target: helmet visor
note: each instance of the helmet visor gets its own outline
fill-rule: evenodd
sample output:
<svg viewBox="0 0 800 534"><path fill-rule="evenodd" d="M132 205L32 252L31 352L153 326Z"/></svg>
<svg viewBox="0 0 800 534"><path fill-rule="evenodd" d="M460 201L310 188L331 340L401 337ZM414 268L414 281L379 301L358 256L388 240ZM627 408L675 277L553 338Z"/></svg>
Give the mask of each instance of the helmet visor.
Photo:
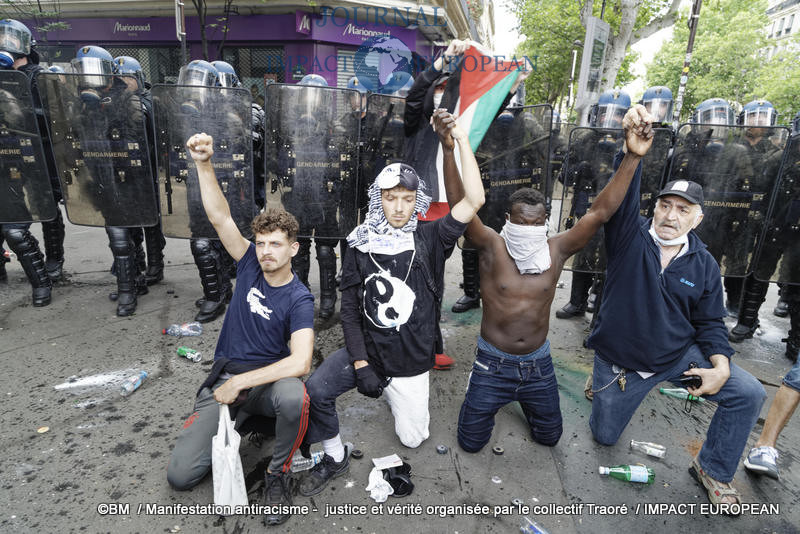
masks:
<svg viewBox="0 0 800 534"><path fill-rule="evenodd" d="M177 84L180 85L207 86L215 86L217 81L217 74L209 70L190 68L188 66L184 66L180 68Z"/></svg>
<svg viewBox="0 0 800 534"><path fill-rule="evenodd" d="M616 104L609 104L607 105L600 105L598 108L598 114L596 127L603 128L622 128L622 120L628 108L626 108Z"/></svg>
<svg viewBox="0 0 800 534"><path fill-rule="evenodd" d="M673 102L672 99L653 99L644 102L644 106L648 112L653 116L655 122L667 122L671 119Z"/></svg>
<svg viewBox="0 0 800 534"><path fill-rule="evenodd" d="M30 54L30 34L8 25L2 25L0 28L0 49L14 54L26 55Z"/></svg>
<svg viewBox="0 0 800 534"><path fill-rule="evenodd" d="M233 73L219 72L219 78L220 84L224 87L230 87L234 88L240 86L240 82L237 75Z"/></svg>
<svg viewBox="0 0 800 534"><path fill-rule="evenodd" d="M743 111L743 124L746 126L771 126L775 123L776 117L775 109L766 107L764 108L759 108L752 110Z"/></svg>
<svg viewBox="0 0 800 534"><path fill-rule="evenodd" d="M698 113L698 122L704 124L730 125L733 123L732 110L727 106L723 106L713 106Z"/></svg>

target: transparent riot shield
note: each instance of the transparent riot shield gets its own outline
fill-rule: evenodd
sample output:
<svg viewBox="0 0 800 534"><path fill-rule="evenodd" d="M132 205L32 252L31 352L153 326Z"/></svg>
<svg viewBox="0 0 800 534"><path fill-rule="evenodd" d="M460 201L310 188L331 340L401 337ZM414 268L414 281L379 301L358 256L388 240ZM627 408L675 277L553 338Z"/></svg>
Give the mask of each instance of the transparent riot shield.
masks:
<svg viewBox="0 0 800 534"><path fill-rule="evenodd" d="M73 224L92 226L113 226L130 227L155 225L158 221L158 209L155 190L140 91L130 76L98 76L74 74L39 73L38 84L51 132L51 141L68 217Z"/></svg>
<svg viewBox="0 0 800 534"><path fill-rule="evenodd" d="M358 206L362 219L365 215L368 205L367 190L379 172L387 165L398 162L404 162L405 142L404 123L405 99L401 97L373 94L367 100L367 111L362 132L358 187Z"/></svg>
<svg viewBox="0 0 800 534"><path fill-rule="evenodd" d="M684 124L678 132L668 181L683 179L694 181L703 186L704 196L703 221L695 231L719 264L724 276L745 276L750 272L752 255L754 251L757 237L761 234L773 190L778 178L779 166L772 164L772 170L767 173L767 162L778 153L783 153L783 146L778 147L771 140L784 138L785 128L756 128L741 126L725 126L698 124Z"/></svg>
<svg viewBox="0 0 800 534"><path fill-rule="evenodd" d="M478 214L484 224L497 231L501 230L505 220L505 213L509 211L508 198L517 189L528 187L541 191L545 196L549 206L552 187L549 178L549 164L552 112L551 105L537 105L504 109L493 121L475 152L486 194L486 201Z"/></svg>
<svg viewBox="0 0 800 534"><path fill-rule="evenodd" d="M773 198L753 264L755 277L760 280L792 284L800 284L800 135L795 135L789 140L784 153L776 152L769 157L764 167L764 173L772 175L776 167L780 168L778 181L773 194Z"/></svg>
<svg viewBox="0 0 800 534"><path fill-rule="evenodd" d="M1 70L0 75L0 223L22 223L51 220L56 216L56 208L43 150L43 145L34 108L29 79L25 73L13 70Z"/></svg>
<svg viewBox="0 0 800 534"><path fill-rule="evenodd" d="M341 239L355 226L357 219L357 195L358 144L360 124L359 112L354 110L353 103L361 101L358 91L325 87L272 84L267 89L267 99L270 103L266 116L267 205L281 205L298 219L301 237Z"/></svg>
<svg viewBox="0 0 800 534"><path fill-rule="evenodd" d="M654 136L652 144L646 155L642 159L642 176L640 190L640 215L649 218L653 216L656 196L664 184L669 165L669 153L673 139L673 131L669 128L656 128L654 132Z"/></svg>
<svg viewBox="0 0 800 534"><path fill-rule="evenodd" d="M564 189L560 208L559 231L571 229L577 221L587 213L594 199L605 186L613 175L614 156L624 143L624 135L622 129L603 129L579 127L571 132L562 172ZM601 228L584 248L569 259L565 265L566 269L581 272L602 272L605 268L605 252L603 244L603 233Z"/></svg>
<svg viewBox="0 0 800 534"><path fill-rule="evenodd" d="M196 168L186 147L187 140L196 133L206 133L214 138L212 162L219 185L229 205L232 217L243 236L251 236L250 224L256 213L253 189L253 143L251 129L251 95L247 89L191 86L155 85L152 90L158 152L159 193L164 235L180 238L219 238L204 211Z"/></svg>

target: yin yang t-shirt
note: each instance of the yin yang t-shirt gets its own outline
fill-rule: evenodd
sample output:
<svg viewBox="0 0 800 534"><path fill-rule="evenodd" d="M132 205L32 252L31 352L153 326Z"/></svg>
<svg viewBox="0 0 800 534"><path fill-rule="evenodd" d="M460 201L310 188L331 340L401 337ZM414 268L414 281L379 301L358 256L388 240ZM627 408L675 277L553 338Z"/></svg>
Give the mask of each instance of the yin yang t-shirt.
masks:
<svg viewBox="0 0 800 534"><path fill-rule="evenodd" d="M344 261L341 284L342 291L355 285L361 285L362 296L360 300L364 340L370 362L382 376L414 376L430 370L433 365L438 312L438 305L433 290L442 278L447 249L452 248L467 226L448 215L433 222L419 225L416 230L415 248L425 248L417 251L408 250L395 254L364 253L356 249L348 248ZM427 269L420 268L419 261L427 263ZM438 287L440 295L444 288Z"/></svg>

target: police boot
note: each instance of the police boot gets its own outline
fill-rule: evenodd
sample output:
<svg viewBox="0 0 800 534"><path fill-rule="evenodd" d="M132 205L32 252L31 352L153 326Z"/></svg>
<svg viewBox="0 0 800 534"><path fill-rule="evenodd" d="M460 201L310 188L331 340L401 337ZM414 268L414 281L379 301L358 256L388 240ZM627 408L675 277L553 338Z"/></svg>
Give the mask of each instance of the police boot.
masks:
<svg viewBox="0 0 800 534"><path fill-rule="evenodd" d="M4 230L5 237L11 250L15 252L22 267L32 286L32 302L35 307L47 306L51 301L51 294L52 282L47 274L43 255L39 249L38 242L27 229L13 228Z"/></svg>
<svg viewBox="0 0 800 534"><path fill-rule="evenodd" d="M787 343L785 356L795 364L798 359L798 354L800 351L800 287L793 286L785 288L785 293L791 293L785 296L789 304L790 326L788 337L782 340Z"/></svg>
<svg viewBox="0 0 800 534"><path fill-rule="evenodd" d="M191 249L199 272L204 295L199 311L195 317L196 322L206 323L214 320L224 312L226 303L225 292L218 254L212 247L210 240L202 238L191 240Z"/></svg>
<svg viewBox="0 0 800 534"><path fill-rule="evenodd" d="M556 318L566 319L576 317L583 317L586 310L588 295L593 282L593 277L591 273L583 273L573 271L570 300L562 309L556 311Z"/></svg>
<svg viewBox="0 0 800 534"><path fill-rule="evenodd" d="M224 247L220 244L217 248L221 263L221 267L225 276L226 280L236 279L237 275L237 270L236 265L233 259Z"/></svg>
<svg viewBox="0 0 800 534"><path fill-rule="evenodd" d="M456 302L451 309L453 313L461 313L480 306L480 296L479 289L480 285L478 255L477 251L465 249L462 250L463 284L464 294Z"/></svg>
<svg viewBox="0 0 800 534"><path fill-rule="evenodd" d="M160 223L152 227L148 227L144 229L144 237L147 256L147 267L145 273L146 285L153 285L163 280L164 260L163 248L164 250L166 243L161 227Z"/></svg>
<svg viewBox="0 0 800 534"><path fill-rule="evenodd" d="M724 279L724 287L727 295L726 306L729 316L738 318L744 282L743 278L737 278L726 276Z"/></svg>
<svg viewBox="0 0 800 534"><path fill-rule="evenodd" d="M137 294L143 294L147 292L146 286L142 289L137 282L139 272L136 261L135 248L129 229L120 227L106 227L106 232L109 238L109 246L114 257L115 275L117 279L117 291L110 294L109 298L117 303L117 315L121 317L129 316L135 313L137 306Z"/></svg>
<svg viewBox="0 0 800 534"><path fill-rule="evenodd" d="M733 328L729 334L729 341L737 343L747 339L752 338L759 325L758 314L759 309L764 300L769 287L767 282L758 281L750 275L746 280L740 307L737 324Z"/></svg>
<svg viewBox="0 0 800 534"><path fill-rule="evenodd" d="M788 302L784 299L783 295L784 289L784 284L779 284L779 299L773 311L773 314L778 317L787 317L789 314L789 306Z"/></svg>
<svg viewBox="0 0 800 534"><path fill-rule="evenodd" d="M299 239L299 249L297 254L292 259L292 266L299 279L306 287L310 289L310 285L308 279L310 268L310 240L306 239Z"/></svg>
<svg viewBox="0 0 800 534"><path fill-rule="evenodd" d="M333 246L319 245L316 248L319 267L320 289L320 308L319 315L320 319L327 319L334 315L337 296L335 283L336 269L336 258Z"/></svg>
<svg viewBox="0 0 800 534"><path fill-rule="evenodd" d="M60 209L56 208L57 216L51 221L43 222L42 226L44 245L46 256L45 266L47 274L52 281L57 281L61 279L63 275L64 253L64 245L65 229Z"/></svg>

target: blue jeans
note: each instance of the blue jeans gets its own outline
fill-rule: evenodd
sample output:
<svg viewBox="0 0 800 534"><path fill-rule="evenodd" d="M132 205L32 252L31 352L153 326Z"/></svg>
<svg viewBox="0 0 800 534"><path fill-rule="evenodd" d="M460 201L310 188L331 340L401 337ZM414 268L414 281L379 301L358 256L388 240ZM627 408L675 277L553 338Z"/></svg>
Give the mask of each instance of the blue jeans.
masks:
<svg viewBox="0 0 800 534"><path fill-rule="evenodd" d="M784 376L783 380L783 384L799 392L800 392L800 359L798 359L788 373Z"/></svg>
<svg viewBox="0 0 800 534"><path fill-rule="evenodd" d="M718 406L709 426L705 441L698 455L700 466L715 480L725 483L732 481L751 430L756 422L766 395L763 387L754 377L734 364L730 362L730 377L717 394L703 396L708 400L716 402ZM688 367L690 362L696 362L700 368L712 368L711 362L706 359L697 345L692 345L672 368L644 379L634 371L626 371L626 387L624 393L615 382L616 372L612 370L612 364L595 353L592 387L594 391L590 427L596 441L604 445L615 444L641 402L651 389L663 381L668 380L679 386L677 380Z"/></svg>
<svg viewBox="0 0 800 534"><path fill-rule="evenodd" d="M458 443L466 452L477 452L489 442L494 424L494 417L498 410L510 402L519 401L525 416L530 426L532 439L541 444L553 447L558 441L562 432L562 420L556 379L549 350L551 346L547 340L537 351L521 356L504 353L479 337L477 350L465 398L460 411L458 425Z"/></svg>

